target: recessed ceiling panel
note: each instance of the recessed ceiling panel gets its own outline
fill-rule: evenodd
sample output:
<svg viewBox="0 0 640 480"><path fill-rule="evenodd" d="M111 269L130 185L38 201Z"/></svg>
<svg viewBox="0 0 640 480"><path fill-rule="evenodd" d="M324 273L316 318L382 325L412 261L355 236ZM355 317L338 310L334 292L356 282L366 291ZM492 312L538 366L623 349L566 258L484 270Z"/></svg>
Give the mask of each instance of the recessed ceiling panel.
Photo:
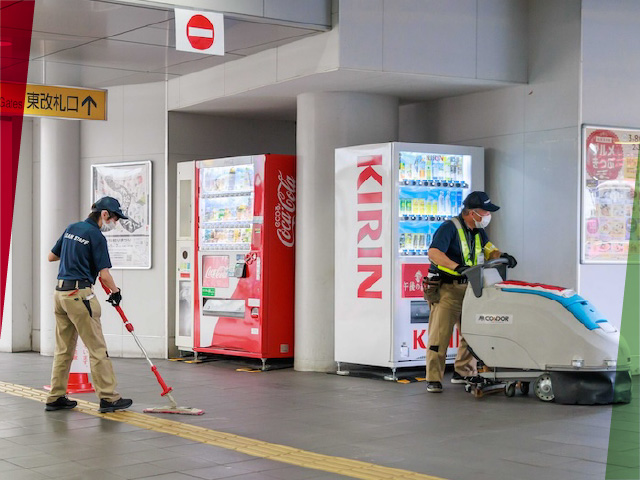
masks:
<svg viewBox="0 0 640 480"><path fill-rule="evenodd" d="M108 37L146 26L166 21L173 16L173 11L124 5L116 3L86 0L37 0L34 12L33 31L51 33L103 38Z"/></svg>
<svg viewBox="0 0 640 480"><path fill-rule="evenodd" d="M61 51L77 47L98 40L94 37L87 37L45 33L34 31L32 34L30 56L31 59L35 59Z"/></svg>
<svg viewBox="0 0 640 480"><path fill-rule="evenodd" d="M175 48L175 21L172 19L160 24L141 28L111 37L113 40L124 41L143 44L161 46L172 48ZM165 28L157 28L158 25L165 25Z"/></svg>
<svg viewBox="0 0 640 480"><path fill-rule="evenodd" d="M150 71L156 71L166 66L201 58L201 55L178 51L161 46L138 44L128 42L112 40L100 40L95 42L48 56L47 60L58 62L88 65L96 67L104 67L137 71L141 72Z"/></svg>

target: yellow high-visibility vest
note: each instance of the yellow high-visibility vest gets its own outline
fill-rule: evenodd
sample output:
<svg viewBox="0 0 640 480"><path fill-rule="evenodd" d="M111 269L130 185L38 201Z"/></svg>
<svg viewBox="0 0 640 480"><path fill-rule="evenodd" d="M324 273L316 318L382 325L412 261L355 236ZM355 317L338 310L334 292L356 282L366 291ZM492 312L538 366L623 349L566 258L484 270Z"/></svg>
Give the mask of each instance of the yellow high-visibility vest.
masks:
<svg viewBox="0 0 640 480"><path fill-rule="evenodd" d="M481 240L479 232L475 234L475 247L474 256L472 257L463 227L457 217L453 217L452 221L457 228L464 264L469 267L477 265L483 249L482 250ZM451 275L456 276L462 276L454 270L442 266L438 266L438 269Z"/></svg>

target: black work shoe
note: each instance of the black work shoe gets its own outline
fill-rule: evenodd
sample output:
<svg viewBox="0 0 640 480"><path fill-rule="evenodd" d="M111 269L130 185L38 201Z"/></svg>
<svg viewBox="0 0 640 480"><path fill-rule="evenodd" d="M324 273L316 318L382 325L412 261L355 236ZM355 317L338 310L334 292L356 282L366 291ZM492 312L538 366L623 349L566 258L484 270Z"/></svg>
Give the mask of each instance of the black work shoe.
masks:
<svg viewBox="0 0 640 480"><path fill-rule="evenodd" d="M481 384L486 382L485 378L481 376L477 375L475 376L467 376L463 377L464 382L468 384Z"/></svg>
<svg viewBox="0 0 640 480"><path fill-rule="evenodd" d="M441 382L427 382L427 391L431 393L439 393L443 391L443 388Z"/></svg>
<svg viewBox="0 0 640 480"><path fill-rule="evenodd" d="M103 399L100 400L100 405L99 412L102 413L114 412L118 410L129 408L134 402L130 399L121 398L113 402L109 402Z"/></svg>
<svg viewBox="0 0 640 480"><path fill-rule="evenodd" d="M70 400L65 396L57 398L54 402L46 403L45 410L48 411L52 411L64 409L74 409L77 405L77 401Z"/></svg>
<svg viewBox="0 0 640 480"><path fill-rule="evenodd" d="M466 384L467 382L463 376L458 373L459 372L454 371L451 379L451 383L456 384Z"/></svg>

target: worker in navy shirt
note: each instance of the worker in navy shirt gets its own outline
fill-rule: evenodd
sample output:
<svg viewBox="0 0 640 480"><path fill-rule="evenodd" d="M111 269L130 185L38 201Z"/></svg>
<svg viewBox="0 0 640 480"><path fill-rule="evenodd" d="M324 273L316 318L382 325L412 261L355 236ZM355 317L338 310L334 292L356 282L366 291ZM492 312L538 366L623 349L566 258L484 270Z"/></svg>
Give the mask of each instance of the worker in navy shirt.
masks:
<svg viewBox="0 0 640 480"><path fill-rule="evenodd" d="M424 285L425 296L431 307L428 330L427 364L426 368L427 392L441 392L446 359L446 354L455 324L460 331L460 321L467 280L462 274L468 268L494 258L502 257L508 259L508 267L513 268L518 263L513 256L499 251L489 240L485 230L491 219L491 212L497 211L499 207L493 204L485 192L475 191L468 195L464 201L464 207L460 215L443 223L435 232L428 254L431 263L429 273ZM477 361L470 351L464 338L460 336L460 342L455 362L452 383L476 383L480 380L477 375Z"/></svg>
<svg viewBox="0 0 640 480"><path fill-rule="evenodd" d="M105 413L127 408L132 405L132 400L122 398L116 391L116 378L108 355L100 320L101 307L93 292L93 286L98 275L107 288L112 292L107 301L117 308L123 296L110 273L111 263L106 239L101 232L111 230L121 218L127 219L116 199L108 196L100 199L92 206L90 215L86 220L69 225L55 244L48 256L50 262L60 260L55 296L56 338L50 392L46 402L45 410L49 411L74 408L78 403L66 397L70 367L75 353L78 334L89 351L91 374L96 393L100 400L100 412Z"/></svg>

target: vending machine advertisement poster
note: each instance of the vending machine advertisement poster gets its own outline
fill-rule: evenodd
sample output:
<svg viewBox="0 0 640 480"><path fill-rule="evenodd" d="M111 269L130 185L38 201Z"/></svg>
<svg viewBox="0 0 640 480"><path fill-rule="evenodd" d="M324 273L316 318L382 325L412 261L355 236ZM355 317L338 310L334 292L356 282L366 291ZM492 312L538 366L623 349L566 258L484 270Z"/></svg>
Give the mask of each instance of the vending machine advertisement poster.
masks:
<svg viewBox="0 0 640 480"><path fill-rule="evenodd" d="M582 228L582 264L623 264L629 262L638 263L638 252L629 250L636 246L628 241L631 235L638 227L633 215L634 202L640 194L636 189L636 179L640 149L640 130L590 126L583 126L583 137Z"/></svg>
<svg viewBox="0 0 640 480"><path fill-rule="evenodd" d="M423 278L427 275L430 264L410 264L402 263L402 298L423 298Z"/></svg>

